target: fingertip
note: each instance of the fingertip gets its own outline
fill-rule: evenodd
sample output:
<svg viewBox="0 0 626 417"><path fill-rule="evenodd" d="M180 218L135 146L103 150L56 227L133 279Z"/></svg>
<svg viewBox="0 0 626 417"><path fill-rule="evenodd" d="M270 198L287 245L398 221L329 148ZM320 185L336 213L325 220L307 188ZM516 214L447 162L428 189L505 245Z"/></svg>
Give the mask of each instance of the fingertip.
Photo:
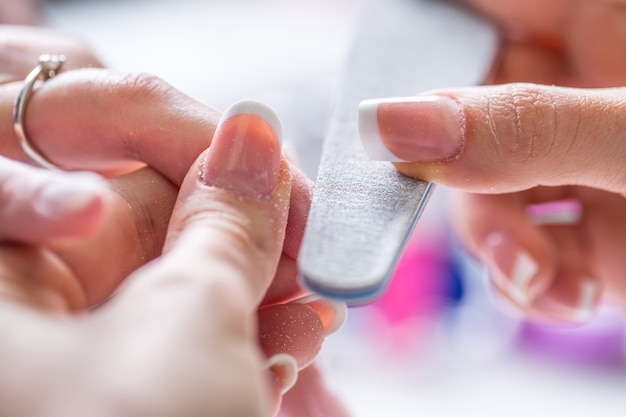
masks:
<svg viewBox="0 0 626 417"><path fill-rule="evenodd" d="M52 223L51 229L63 230L65 237L72 236L76 237L89 235L96 231L102 222L107 206L107 197L108 187L104 179L95 174L83 172L71 172L50 180L44 184L33 200L33 209L37 215L41 216L42 220Z"/></svg>
<svg viewBox="0 0 626 417"><path fill-rule="evenodd" d="M0 175L0 216L3 220L0 230L0 237L28 243L41 243L60 238L85 237L94 233L101 224L108 205L108 187L104 179L92 173L74 172L56 172L32 167L10 159L3 159Z"/></svg>
<svg viewBox="0 0 626 417"><path fill-rule="evenodd" d="M555 280L554 284L543 296L539 297L533 305L531 310L534 315L543 319L553 320L571 323L585 323L593 318L601 299L602 291L602 286L600 282L581 271L561 271Z"/></svg>
<svg viewBox="0 0 626 417"><path fill-rule="evenodd" d="M286 394L297 382L298 372L298 367L296 359L292 356L285 353L275 354L267 360L266 367L272 375L273 385L277 386L277 391L282 395Z"/></svg>
<svg viewBox="0 0 626 417"><path fill-rule="evenodd" d="M92 208L96 205L103 205L104 194L107 187L103 179L96 174L84 172L69 172L53 179L44 184L40 192L36 197L34 204L35 210L47 217L52 218L63 218L78 215Z"/></svg>
<svg viewBox="0 0 626 417"><path fill-rule="evenodd" d="M378 110L381 100L364 100L359 104L358 111L358 128L362 146L369 159L376 160L398 162L404 161L395 155L387 148L381 135L378 119Z"/></svg>
<svg viewBox="0 0 626 417"><path fill-rule="evenodd" d="M371 159L395 162L411 161L420 162L439 162L456 158L462 150L465 139L465 124L464 113L458 101L444 95L421 95L413 97L363 101L359 107L359 131L363 147Z"/></svg>
<svg viewBox="0 0 626 417"><path fill-rule="evenodd" d="M322 323L324 330L324 336L329 336L339 331L343 326L347 320L348 313L347 304L343 302L333 301L323 299L315 295L311 295L295 301L296 303L308 305L310 307L318 314Z"/></svg>
<svg viewBox="0 0 626 417"><path fill-rule="evenodd" d="M493 232L487 236L482 257L486 266L495 285L516 303L522 307L530 305L537 294L536 284L531 286L539 271L539 264L532 255L509 236L500 232Z"/></svg>
<svg viewBox="0 0 626 417"><path fill-rule="evenodd" d="M271 357L277 354L288 354L296 358L299 370L310 364L319 352L324 339L324 326L318 314L310 307L304 304L292 303L268 307L258 311L259 337L260 344L267 357Z"/></svg>
<svg viewBox="0 0 626 417"><path fill-rule="evenodd" d="M209 185L237 192L256 199L261 199L270 195L275 188L281 166L282 128L278 117L271 108L259 102L251 100L244 100L235 103L225 111L216 129L213 140L203 165L202 181Z"/></svg>

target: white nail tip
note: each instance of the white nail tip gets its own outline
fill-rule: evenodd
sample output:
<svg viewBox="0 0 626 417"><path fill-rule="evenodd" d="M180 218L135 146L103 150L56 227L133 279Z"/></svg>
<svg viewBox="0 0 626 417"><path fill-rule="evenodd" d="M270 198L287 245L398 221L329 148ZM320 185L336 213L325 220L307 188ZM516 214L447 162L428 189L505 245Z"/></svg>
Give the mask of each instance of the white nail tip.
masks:
<svg viewBox="0 0 626 417"><path fill-rule="evenodd" d="M513 299L520 304L525 305L529 304L532 301L529 292L529 285L532 279L538 273L538 266L534 259L525 251L519 251L512 269L510 278L512 284L510 294Z"/></svg>
<svg viewBox="0 0 626 417"><path fill-rule="evenodd" d="M343 327L347 320L348 312L347 303L342 303L336 302L338 303L333 303L336 309L336 314L335 319L332 324L327 330L325 336L329 336L336 333Z"/></svg>
<svg viewBox="0 0 626 417"><path fill-rule="evenodd" d="M269 358L266 364L266 369L272 369L273 371L279 379L281 387L281 394L283 395L289 391L296 384L298 375L298 368L296 359L292 356L285 353L277 354Z"/></svg>
<svg viewBox="0 0 626 417"><path fill-rule="evenodd" d="M598 298L599 290L599 286L593 281L588 280L581 283L579 299L578 305L576 310L575 319L581 321L586 321L591 317L595 309Z"/></svg>
<svg viewBox="0 0 626 417"><path fill-rule="evenodd" d="M378 107L381 102L380 100L365 100L359 104L358 113L358 128L362 146L368 157L372 160L395 162L406 162L395 155L386 147L380 133L377 115Z"/></svg>
<svg viewBox="0 0 626 417"><path fill-rule="evenodd" d="M580 201L573 199L554 201L529 205L526 210L527 214L534 225L547 225L551 224L556 225L561 224L563 225L576 224L581 221L583 213L583 206Z"/></svg>
<svg viewBox="0 0 626 417"><path fill-rule="evenodd" d="M282 135L283 137L282 125L278 116L272 108L261 102L255 100L245 99L234 103L224 112L216 130L218 130L223 122L234 116L242 114L248 114L255 115L265 120L272 128L276 134L278 141L282 146Z"/></svg>

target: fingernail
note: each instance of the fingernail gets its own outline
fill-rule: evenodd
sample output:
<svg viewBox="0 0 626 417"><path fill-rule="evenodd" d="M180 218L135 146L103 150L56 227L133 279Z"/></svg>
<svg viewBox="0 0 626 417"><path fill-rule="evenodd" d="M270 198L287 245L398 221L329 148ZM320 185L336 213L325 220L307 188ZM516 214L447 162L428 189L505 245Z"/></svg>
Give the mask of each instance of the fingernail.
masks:
<svg viewBox="0 0 626 417"><path fill-rule="evenodd" d="M532 222L537 225L577 224L582 219L583 207L581 202L575 199L569 199L567 200L562 200L530 205L526 208L526 212Z"/></svg>
<svg viewBox="0 0 626 417"><path fill-rule="evenodd" d="M325 337L336 333L342 328L346 321L348 312L346 303L331 301L320 298L316 296L309 296L295 301L296 303L305 304L312 308L319 316L322 322Z"/></svg>
<svg viewBox="0 0 626 417"><path fill-rule="evenodd" d="M500 233L494 233L487 237L486 248L486 257L485 262L487 267L493 278L503 291L507 293L513 300L521 306L526 306L530 304L538 294L534 294L532 290L531 284L539 269L537 263L532 256L512 239Z"/></svg>
<svg viewBox="0 0 626 417"><path fill-rule="evenodd" d="M96 203L102 198L106 186L104 180L99 176L95 174L83 172L74 172L72 173L63 173L64 178L54 179L47 183L38 195L33 204L35 211L49 218L61 218L70 215L79 213Z"/></svg>
<svg viewBox="0 0 626 417"><path fill-rule="evenodd" d="M283 354L276 354L269 358L266 364L266 369L270 370L274 375L283 395L293 387L297 381L298 371L296 359L292 355L281 353Z"/></svg>
<svg viewBox="0 0 626 417"><path fill-rule="evenodd" d="M600 288L598 284L591 280L584 280L580 284L578 303L574 315L574 320L583 322L589 320L593 315L599 302Z"/></svg>
<svg viewBox="0 0 626 417"><path fill-rule="evenodd" d="M207 185L213 186L237 192L256 199L261 199L271 194L276 185L280 167L282 131L280 122L276 114L268 107L262 103L250 100L244 100L233 104L223 115L216 129L205 163L203 179Z"/></svg>
<svg viewBox="0 0 626 417"><path fill-rule="evenodd" d="M364 150L370 159L397 162L419 161L424 162L434 162L447 160L459 156L464 144L465 124L463 110L458 102L445 96L417 96L419 97L385 99L379 100L367 100L360 103L358 114L359 133Z"/></svg>

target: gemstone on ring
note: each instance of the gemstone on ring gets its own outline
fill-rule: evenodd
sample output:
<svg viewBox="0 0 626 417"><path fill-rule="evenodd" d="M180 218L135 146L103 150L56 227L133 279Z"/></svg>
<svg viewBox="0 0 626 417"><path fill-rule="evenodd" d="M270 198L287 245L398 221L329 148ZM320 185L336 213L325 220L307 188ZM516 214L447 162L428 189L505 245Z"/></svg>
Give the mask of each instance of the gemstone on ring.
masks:
<svg viewBox="0 0 626 417"><path fill-rule="evenodd" d="M31 143L26 134L24 127L24 115L27 104L32 94L35 83L41 77L44 82L56 76L61 69L65 61L65 56L61 55L48 54L44 54L39 57L39 64L25 77L24 84L17 97L14 104L13 119L14 132L18 139L20 145L25 153L32 161L45 168L53 170L61 170L58 166L49 160Z"/></svg>
<svg viewBox="0 0 626 417"><path fill-rule="evenodd" d="M65 55L43 54L39 58L39 63L42 68L42 74L45 80L54 77L60 71L62 67L65 62Z"/></svg>

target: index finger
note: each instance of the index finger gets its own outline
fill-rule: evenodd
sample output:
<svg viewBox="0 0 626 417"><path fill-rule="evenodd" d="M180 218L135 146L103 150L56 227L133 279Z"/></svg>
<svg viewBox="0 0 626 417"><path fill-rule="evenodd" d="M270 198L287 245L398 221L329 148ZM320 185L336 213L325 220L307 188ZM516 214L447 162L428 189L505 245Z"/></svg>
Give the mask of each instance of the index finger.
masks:
<svg viewBox="0 0 626 417"><path fill-rule="evenodd" d="M40 85L32 95L27 107L23 126L32 143L46 158L62 168L105 171L127 166L130 161L144 162L156 169L174 183L179 186L191 163L210 143L219 115L217 111L185 95L155 76L141 73L122 73L100 69L84 69L64 72ZM9 119L13 113L14 102L22 83L6 84L0 96L0 116L8 120L0 125L0 153L15 159L30 162L20 147Z"/></svg>

